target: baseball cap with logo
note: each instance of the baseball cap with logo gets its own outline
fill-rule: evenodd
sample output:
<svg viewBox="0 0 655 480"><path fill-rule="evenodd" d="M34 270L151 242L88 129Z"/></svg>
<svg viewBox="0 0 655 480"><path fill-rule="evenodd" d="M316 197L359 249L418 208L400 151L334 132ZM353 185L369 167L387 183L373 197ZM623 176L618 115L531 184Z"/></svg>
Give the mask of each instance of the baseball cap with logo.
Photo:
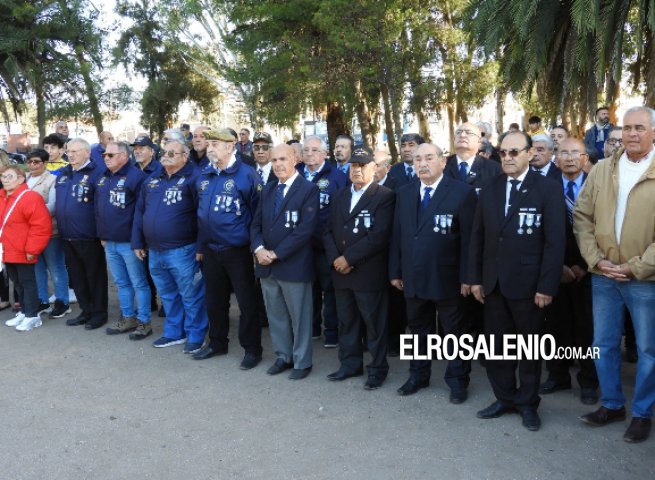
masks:
<svg viewBox="0 0 655 480"><path fill-rule="evenodd" d="M273 144L272 138L270 134L266 132L261 132L259 131L254 133L253 143L259 141L263 141L269 144Z"/></svg>
<svg viewBox="0 0 655 480"><path fill-rule="evenodd" d="M146 146L151 148L155 148L155 145L147 135L141 135L143 136L138 136L130 146Z"/></svg>
<svg viewBox="0 0 655 480"><path fill-rule="evenodd" d="M374 161L374 157L373 152L371 148L363 144L359 144L354 146L351 156L348 163L366 164Z"/></svg>

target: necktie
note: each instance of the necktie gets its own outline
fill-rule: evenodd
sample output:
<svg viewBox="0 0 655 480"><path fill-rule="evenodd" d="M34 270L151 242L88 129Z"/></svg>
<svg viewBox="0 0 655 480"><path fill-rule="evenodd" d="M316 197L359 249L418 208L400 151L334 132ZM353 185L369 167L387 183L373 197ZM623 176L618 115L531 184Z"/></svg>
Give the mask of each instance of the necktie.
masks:
<svg viewBox="0 0 655 480"><path fill-rule="evenodd" d="M432 192L432 187L425 187L423 197L421 201L421 210L425 210L431 198L430 195L431 190Z"/></svg>
<svg viewBox="0 0 655 480"><path fill-rule="evenodd" d="M459 166L459 176L461 181L465 182L468 175L468 163L466 162L461 162Z"/></svg>
<svg viewBox="0 0 655 480"><path fill-rule="evenodd" d="M575 203L575 195L574 190L575 182L571 181L568 181L565 194L565 198L567 210L567 215L571 224L573 223L573 210Z"/></svg>
<svg viewBox="0 0 655 480"><path fill-rule="evenodd" d="M411 181L413 177L413 168L410 166L406 166L406 175L408 180Z"/></svg>
<svg viewBox="0 0 655 480"><path fill-rule="evenodd" d="M259 169L257 170L261 180L263 181L263 170L261 168L257 168Z"/></svg>
<svg viewBox="0 0 655 480"><path fill-rule="evenodd" d="M282 183L278 184L274 200L274 204L273 215L274 219L279 213L284 197L284 192L286 185Z"/></svg>
<svg viewBox="0 0 655 480"><path fill-rule="evenodd" d="M509 199L506 211L506 215L507 214L518 194L518 192L517 188L520 182L520 181L516 179L509 180L511 185Z"/></svg>

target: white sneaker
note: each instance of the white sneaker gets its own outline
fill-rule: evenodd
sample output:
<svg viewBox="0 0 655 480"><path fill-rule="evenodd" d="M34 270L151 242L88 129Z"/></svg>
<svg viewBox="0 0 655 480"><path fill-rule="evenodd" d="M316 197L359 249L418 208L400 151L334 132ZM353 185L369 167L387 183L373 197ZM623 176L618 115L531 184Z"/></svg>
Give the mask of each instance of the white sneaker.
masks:
<svg viewBox="0 0 655 480"><path fill-rule="evenodd" d="M18 325L16 326L16 330L21 332L28 331L32 330L33 328L37 328L41 326L42 322L39 316L35 317L25 317L23 321Z"/></svg>
<svg viewBox="0 0 655 480"><path fill-rule="evenodd" d="M5 322L5 325L11 327L15 327L20 324L21 324L23 320L25 317L24 313L20 312L18 312L15 317L14 317L10 319Z"/></svg>
<svg viewBox="0 0 655 480"><path fill-rule="evenodd" d="M69 304L71 304L78 303L74 290L69 288Z"/></svg>
<svg viewBox="0 0 655 480"><path fill-rule="evenodd" d="M52 304L55 302L56 298L56 297L53 293L53 295L49 297L49 303Z"/></svg>

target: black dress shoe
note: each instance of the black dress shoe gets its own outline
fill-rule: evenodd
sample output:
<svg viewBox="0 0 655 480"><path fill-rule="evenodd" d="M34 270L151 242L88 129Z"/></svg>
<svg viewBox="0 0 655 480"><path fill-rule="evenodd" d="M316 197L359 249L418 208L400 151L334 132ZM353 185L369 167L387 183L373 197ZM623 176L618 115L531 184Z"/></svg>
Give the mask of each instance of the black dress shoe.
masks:
<svg viewBox="0 0 655 480"><path fill-rule="evenodd" d="M87 321L84 327L87 330L91 330L96 329L101 327L107 323L107 318L95 318L97 319L92 319Z"/></svg>
<svg viewBox="0 0 655 480"><path fill-rule="evenodd" d="M420 381L410 378L407 382L398 389L397 392L400 396L406 396L411 395L415 393L420 389L425 388L429 386L429 380Z"/></svg>
<svg viewBox="0 0 655 480"><path fill-rule="evenodd" d="M291 372L288 377L291 380L298 380L306 378L312 370L312 366L302 369L296 369L294 368Z"/></svg>
<svg viewBox="0 0 655 480"><path fill-rule="evenodd" d="M242 361L240 365L240 370L248 370L253 368L257 366L260 362L262 358L261 355L254 355L256 354L246 352Z"/></svg>
<svg viewBox="0 0 655 480"><path fill-rule="evenodd" d="M293 368L293 363L286 363L282 358L278 358L275 362L267 371L267 375L276 375L286 370Z"/></svg>
<svg viewBox="0 0 655 480"><path fill-rule="evenodd" d="M549 378L546 382L542 383L539 389L539 394L549 394L553 393L557 391L568 390L572 388L570 381L568 384L564 383L559 383Z"/></svg>
<svg viewBox="0 0 655 480"><path fill-rule="evenodd" d="M579 417L583 422L593 426L603 426L609 423L617 421L624 421L626 414L624 406L618 409L609 409L603 406L602 406L595 411Z"/></svg>
<svg viewBox="0 0 655 480"><path fill-rule="evenodd" d="M359 369L354 371L350 371L342 369L340 369L326 376L331 381L342 381L348 378L355 377L363 375L363 370Z"/></svg>
<svg viewBox="0 0 655 480"><path fill-rule="evenodd" d="M457 404L461 404L465 402L467 400L468 396L467 390L462 388L458 388L460 389L452 389L450 395L449 399L450 403Z"/></svg>
<svg viewBox="0 0 655 480"><path fill-rule="evenodd" d="M638 443L648 439L651 428L651 418L633 417L631 422L623 437L626 442L633 443Z"/></svg>
<svg viewBox="0 0 655 480"><path fill-rule="evenodd" d="M598 396L597 392L595 388L581 388L580 398L581 402L586 405L591 405L596 404L598 400Z"/></svg>
<svg viewBox="0 0 655 480"><path fill-rule="evenodd" d="M66 325L71 326L76 326L83 325L92 318L91 317L90 315L84 312L81 313L81 314L76 317L67 319L66 321Z"/></svg>
<svg viewBox="0 0 655 480"><path fill-rule="evenodd" d="M384 380L384 379L381 378L375 375L369 375L367 380L364 385L364 389L367 390L375 390L381 387Z"/></svg>
<svg viewBox="0 0 655 480"><path fill-rule="evenodd" d="M190 356L195 360L201 360L208 359L212 357L217 356L224 355L228 353L228 349L220 349L208 346Z"/></svg>
<svg viewBox="0 0 655 480"><path fill-rule="evenodd" d="M492 404L486 408L477 412L476 417L483 419L488 419L497 418L507 413L515 413L516 411L514 407L506 405L499 401L497 401Z"/></svg>
<svg viewBox="0 0 655 480"><path fill-rule="evenodd" d="M541 425L541 421L536 409L527 407L521 409L522 423L524 427L531 431L538 431Z"/></svg>

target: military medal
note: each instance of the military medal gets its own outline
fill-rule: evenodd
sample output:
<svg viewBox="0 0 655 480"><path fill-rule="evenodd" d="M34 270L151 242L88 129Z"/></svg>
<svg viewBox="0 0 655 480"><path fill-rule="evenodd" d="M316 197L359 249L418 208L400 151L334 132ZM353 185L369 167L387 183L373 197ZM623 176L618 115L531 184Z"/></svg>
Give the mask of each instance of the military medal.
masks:
<svg viewBox="0 0 655 480"><path fill-rule="evenodd" d="M440 229L439 230L440 215L435 215L434 218L434 224L433 231L437 233L438 233Z"/></svg>
<svg viewBox="0 0 655 480"><path fill-rule="evenodd" d="M364 216L364 225L367 230L371 228L371 218L370 214L368 214Z"/></svg>
<svg viewBox="0 0 655 480"><path fill-rule="evenodd" d="M297 224L298 220L298 211L292 211L291 214L291 219L294 229Z"/></svg>
<svg viewBox="0 0 655 480"><path fill-rule="evenodd" d="M226 212L228 212L231 204L232 204L233 197L229 196L226 196L225 201L226 199Z"/></svg>
<svg viewBox="0 0 655 480"><path fill-rule="evenodd" d="M444 236L447 232L448 226L447 219L447 215L440 215L440 228L441 234L444 234Z"/></svg>
<svg viewBox="0 0 655 480"><path fill-rule="evenodd" d="M358 230L359 220L359 216L355 218L355 222L353 230L353 233L358 233L359 229Z"/></svg>
<svg viewBox="0 0 655 480"><path fill-rule="evenodd" d="M241 215L240 205L240 201L239 198L235 198L237 199L234 199L234 202L236 210L236 215L239 216Z"/></svg>
<svg viewBox="0 0 655 480"><path fill-rule="evenodd" d="M214 209L215 212L219 211L220 195L216 195L216 199Z"/></svg>
<svg viewBox="0 0 655 480"><path fill-rule="evenodd" d="M447 225L448 231L452 233L452 228L453 216L452 214L448 214L447 217Z"/></svg>
<svg viewBox="0 0 655 480"><path fill-rule="evenodd" d="M519 228L517 231L518 234L521 235L525 233L523 226L524 226L525 216L527 214L523 213L519 213Z"/></svg>
<svg viewBox="0 0 655 480"><path fill-rule="evenodd" d="M285 222L285 227L288 228L290 227L290 211L285 211L285 218L286 224Z"/></svg>
<svg viewBox="0 0 655 480"><path fill-rule="evenodd" d="M530 228L534 225L535 215L533 214L526 214L526 221L527 231L526 229L527 234L532 234L534 229Z"/></svg>
<svg viewBox="0 0 655 480"><path fill-rule="evenodd" d="M536 214L535 222L534 224L536 228L539 228L541 225L541 220L542 214Z"/></svg>

